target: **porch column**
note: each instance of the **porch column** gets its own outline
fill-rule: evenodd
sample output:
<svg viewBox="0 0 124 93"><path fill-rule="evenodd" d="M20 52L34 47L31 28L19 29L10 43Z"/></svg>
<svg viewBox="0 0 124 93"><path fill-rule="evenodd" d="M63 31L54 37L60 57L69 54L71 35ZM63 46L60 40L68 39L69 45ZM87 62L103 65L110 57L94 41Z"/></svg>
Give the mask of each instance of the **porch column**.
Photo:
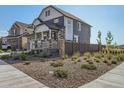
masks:
<svg viewBox="0 0 124 93"><path fill-rule="evenodd" d="M51 39L51 28L49 31L49 39Z"/></svg>
<svg viewBox="0 0 124 93"><path fill-rule="evenodd" d="M42 31L41 34L41 39L44 40L43 33Z"/></svg>

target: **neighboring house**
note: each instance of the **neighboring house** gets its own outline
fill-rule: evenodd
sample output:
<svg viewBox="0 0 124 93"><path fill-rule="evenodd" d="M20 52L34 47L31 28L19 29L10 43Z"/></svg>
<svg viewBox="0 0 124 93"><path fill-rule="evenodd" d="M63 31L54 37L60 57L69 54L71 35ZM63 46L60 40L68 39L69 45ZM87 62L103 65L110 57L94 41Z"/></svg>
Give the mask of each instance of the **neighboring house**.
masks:
<svg viewBox="0 0 124 93"><path fill-rule="evenodd" d="M28 41L27 36L33 33L33 29L32 26L21 22L15 22L12 26L8 32L9 33L7 37L3 37L7 39L6 44L10 45L13 50L18 50L16 49L21 50L26 50L27 48L27 41L28 43L27 39Z"/></svg>
<svg viewBox="0 0 124 93"><path fill-rule="evenodd" d="M2 37L1 40L1 48L4 49L11 49L11 47L8 43L7 41L7 37Z"/></svg>
<svg viewBox="0 0 124 93"><path fill-rule="evenodd" d="M44 8L38 18L36 18L32 24L33 24L34 28L35 36L34 34L32 39L30 36L29 41L30 50L31 49L58 49L61 55L65 53L65 46L66 48L65 42L70 42L74 41L81 44L90 44L91 27L92 26L87 23L81 20L80 18L76 17L73 15L58 8L54 6L49 6L45 8Z"/></svg>

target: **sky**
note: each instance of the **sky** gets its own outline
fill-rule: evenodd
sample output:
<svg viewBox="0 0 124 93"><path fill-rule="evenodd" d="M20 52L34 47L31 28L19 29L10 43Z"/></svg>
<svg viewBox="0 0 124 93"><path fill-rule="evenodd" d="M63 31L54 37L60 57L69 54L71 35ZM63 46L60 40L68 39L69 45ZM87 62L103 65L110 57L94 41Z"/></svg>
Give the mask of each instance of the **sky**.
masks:
<svg viewBox="0 0 124 93"><path fill-rule="evenodd" d="M115 43L119 44L117 45L124 44L124 6L102 6L88 5L90 6L84 5L64 5L56 5L56 7L58 7L80 18L84 21L92 25L91 32L91 42L92 44L96 44L97 43L96 38L97 40L97 34L99 30L102 32L102 43L104 44L106 43L105 38L108 31L112 31L111 32L114 38L113 43L117 42ZM32 23L34 19L38 17L42 10L42 9L46 7L46 5L38 5L30 6L32 5L22 6L18 6L13 5L9 6L0 6L0 36L7 36L8 33L7 32L11 27L14 22L16 21L20 21L25 23L30 24Z"/></svg>

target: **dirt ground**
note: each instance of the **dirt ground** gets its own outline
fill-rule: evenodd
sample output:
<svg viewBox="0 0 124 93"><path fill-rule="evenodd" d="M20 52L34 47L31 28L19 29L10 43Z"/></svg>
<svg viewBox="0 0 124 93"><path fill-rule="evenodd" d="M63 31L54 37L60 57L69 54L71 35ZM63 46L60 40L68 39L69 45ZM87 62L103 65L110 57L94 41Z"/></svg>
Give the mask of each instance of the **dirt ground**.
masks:
<svg viewBox="0 0 124 93"><path fill-rule="evenodd" d="M106 64L102 62L98 63L95 62L94 64L98 67L97 68L96 70L91 70L81 69L81 64L83 64L87 63L82 60L84 59L81 59L82 61L75 64L75 63L71 61L71 59L64 60L64 66L62 67L54 67L50 66L50 64L51 62L59 59L60 58L48 58L50 59L44 62L39 58L35 57L30 57L29 59L32 63L29 65L24 65L24 61L19 61L19 60L15 62L12 64L11 65L22 71L30 76L35 79L39 81L49 87L56 88L75 88L87 83L97 78L103 74L116 66L117 65L113 64L110 66L109 66ZM67 69L69 72L68 78L62 79L63 78L59 78L53 75L53 70L60 68Z"/></svg>

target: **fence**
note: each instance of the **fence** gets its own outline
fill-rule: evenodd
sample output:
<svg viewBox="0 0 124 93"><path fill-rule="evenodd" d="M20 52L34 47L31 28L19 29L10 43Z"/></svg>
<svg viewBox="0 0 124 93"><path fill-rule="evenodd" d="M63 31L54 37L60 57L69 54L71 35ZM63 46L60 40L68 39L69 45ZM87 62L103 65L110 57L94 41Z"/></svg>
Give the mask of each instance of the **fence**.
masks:
<svg viewBox="0 0 124 93"><path fill-rule="evenodd" d="M97 52L98 50L98 44L85 44L75 43L69 42L65 42L65 53L69 55L71 55L76 52L78 52L82 54L85 52ZM102 47L105 47L103 44Z"/></svg>

